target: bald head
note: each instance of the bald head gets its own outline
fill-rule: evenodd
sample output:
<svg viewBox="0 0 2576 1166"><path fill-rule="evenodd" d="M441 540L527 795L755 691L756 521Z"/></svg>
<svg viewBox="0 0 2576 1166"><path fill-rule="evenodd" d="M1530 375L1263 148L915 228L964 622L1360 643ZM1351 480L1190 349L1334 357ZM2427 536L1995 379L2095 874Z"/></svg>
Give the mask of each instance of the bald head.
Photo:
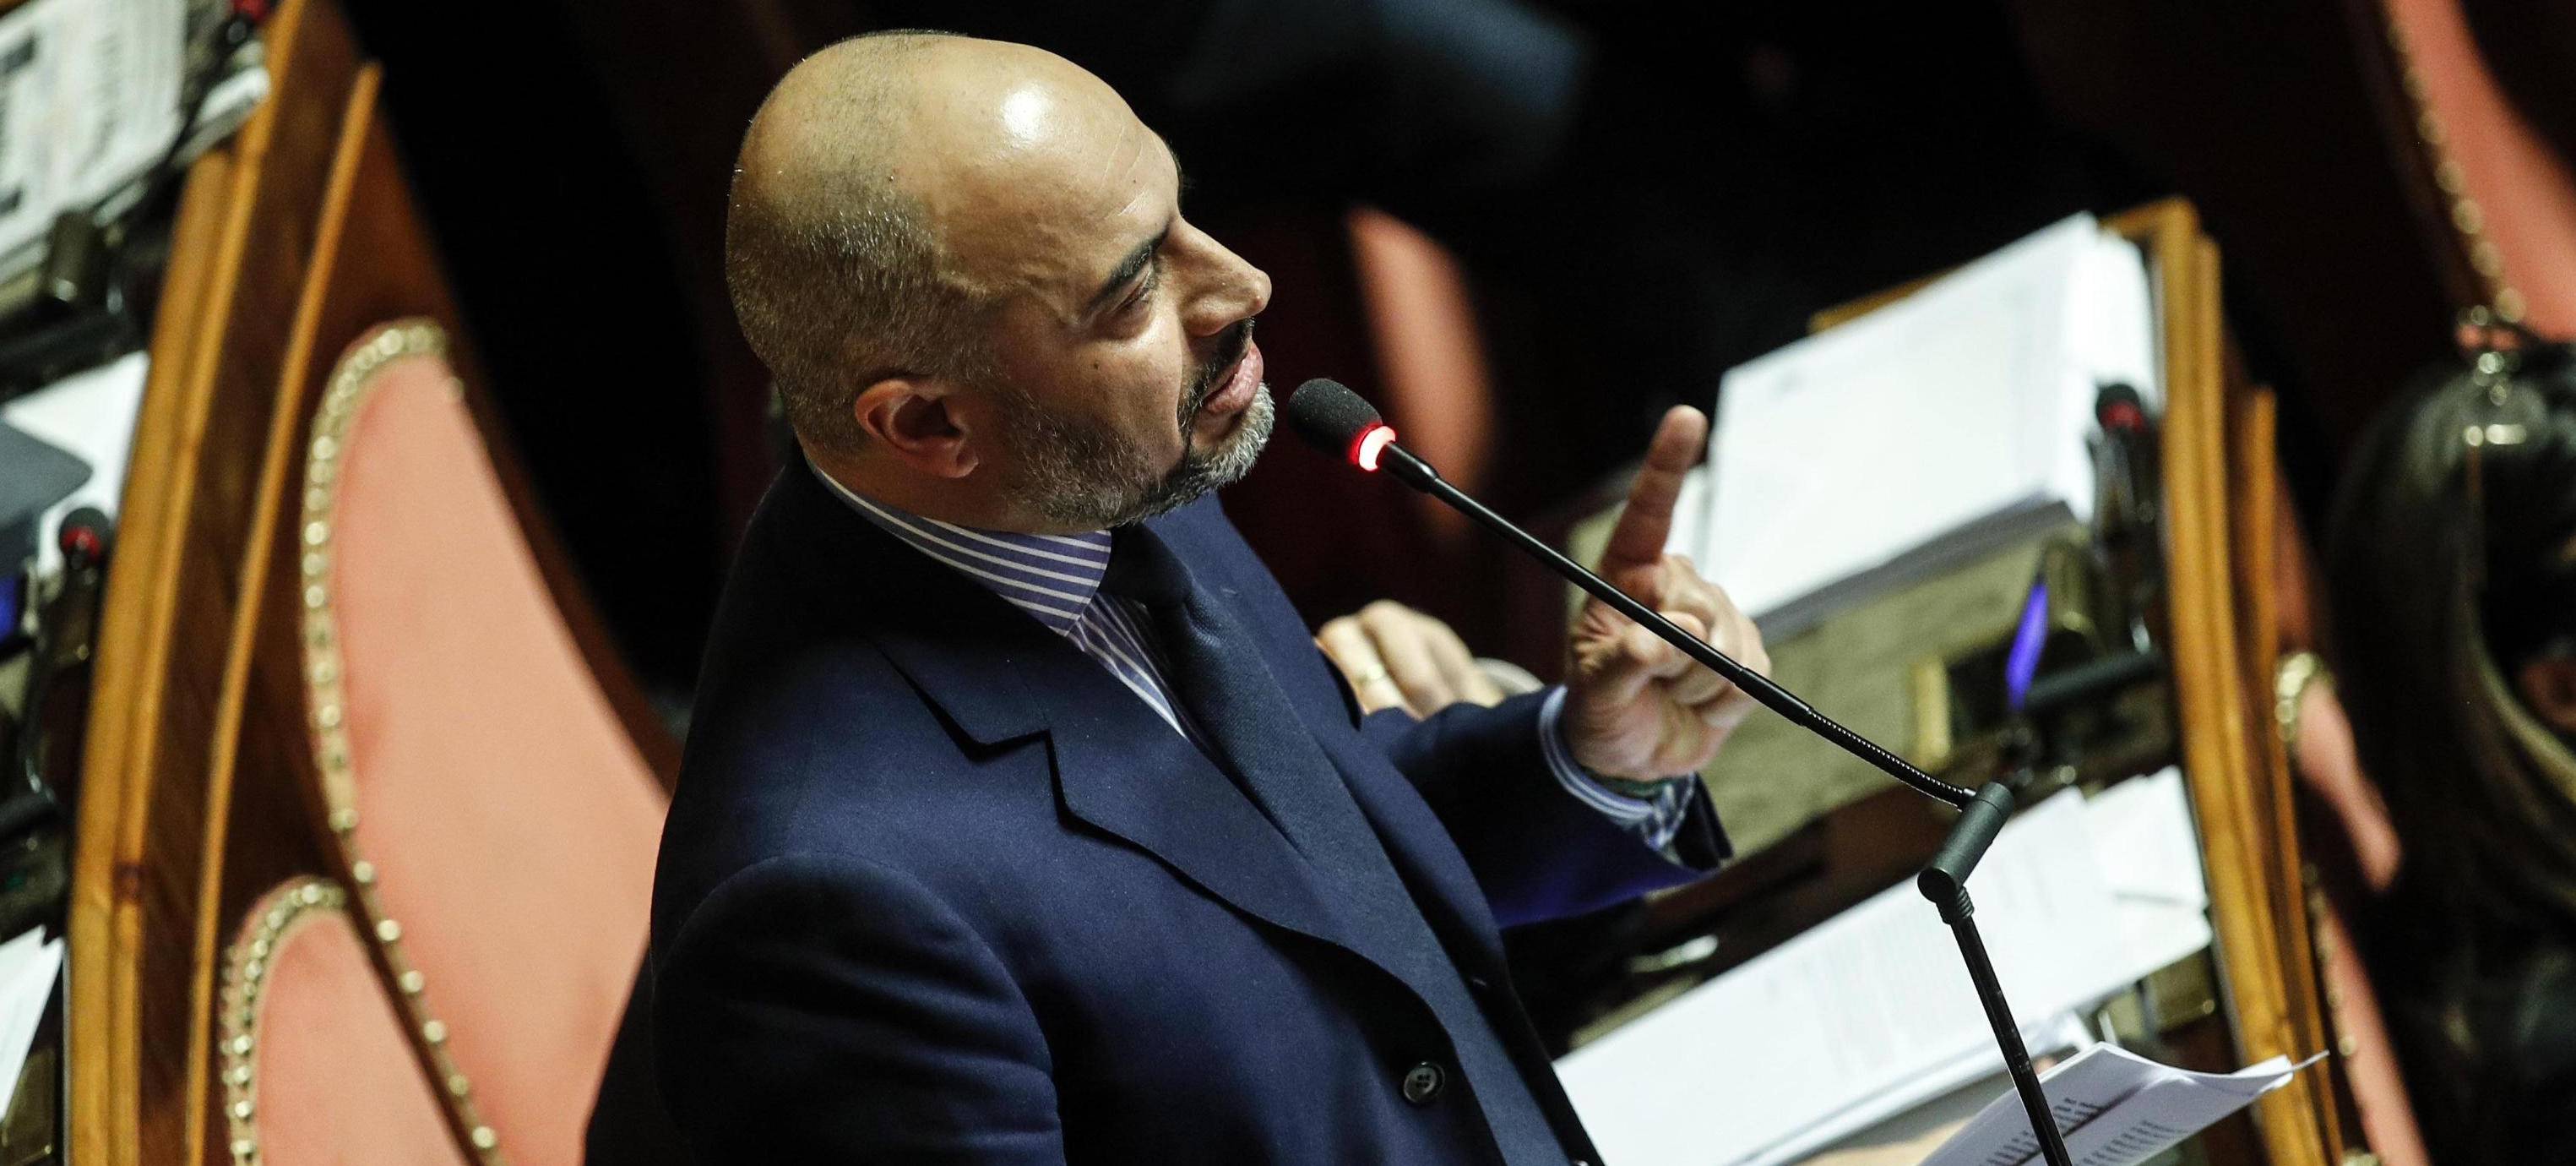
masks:
<svg viewBox="0 0 2576 1166"><path fill-rule="evenodd" d="M811 445L846 453L865 443L850 413L855 394L871 380L898 373L977 380L989 364L981 320L1012 285L1012 253L1044 242L1008 201L1036 175L1076 163L1052 156L1060 141L1141 129L1118 96L1094 76L1042 49L937 33L908 31L873 34L841 42L803 61L776 86L753 119L739 156L727 223L727 282L746 338L773 372L797 432ZM998 237L994 224L1012 224L1008 238Z"/></svg>

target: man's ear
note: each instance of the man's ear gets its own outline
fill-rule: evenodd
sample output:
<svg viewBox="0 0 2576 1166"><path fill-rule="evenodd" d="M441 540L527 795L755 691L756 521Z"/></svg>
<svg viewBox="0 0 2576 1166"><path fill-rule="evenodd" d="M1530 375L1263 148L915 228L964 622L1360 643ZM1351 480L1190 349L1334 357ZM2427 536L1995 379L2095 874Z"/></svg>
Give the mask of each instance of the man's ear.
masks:
<svg viewBox="0 0 2576 1166"><path fill-rule="evenodd" d="M2524 664L2515 677L2516 685L2525 703L2539 719L2565 734L2576 734L2576 659L2552 653L2536 658Z"/></svg>
<svg viewBox="0 0 2576 1166"><path fill-rule="evenodd" d="M956 396L956 385L942 378L907 375L882 378L863 387L852 404L855 422L882 448L911 468L939 478L963 478L980 464L980 455L969 429L949 406Z"/></svg>

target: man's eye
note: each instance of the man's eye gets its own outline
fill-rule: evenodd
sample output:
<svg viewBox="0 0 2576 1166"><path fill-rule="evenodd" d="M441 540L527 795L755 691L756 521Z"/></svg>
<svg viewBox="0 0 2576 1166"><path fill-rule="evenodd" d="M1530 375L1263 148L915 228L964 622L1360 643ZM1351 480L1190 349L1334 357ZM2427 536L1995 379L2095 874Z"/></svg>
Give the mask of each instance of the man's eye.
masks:
<svg viewBox="0 0 2576 1166"><path fill-rule="evenodd" d="M1161 270L1160 257L1156 256L1149 264L1133 291L1121 305L1121 312L1130 311L1150 302L1159 285Z"/></svg>

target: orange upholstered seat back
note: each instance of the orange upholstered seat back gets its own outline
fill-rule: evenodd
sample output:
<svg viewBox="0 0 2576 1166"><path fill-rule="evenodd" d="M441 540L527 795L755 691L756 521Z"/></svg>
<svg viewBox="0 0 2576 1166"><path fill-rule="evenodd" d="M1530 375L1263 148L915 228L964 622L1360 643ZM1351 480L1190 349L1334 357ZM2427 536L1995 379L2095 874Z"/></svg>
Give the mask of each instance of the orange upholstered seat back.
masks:
<svg viewBox="0 0 2576 1166"><path fill-rule="evenodd" d="M2552 336L2576 336L2576 177L2509 103L2474 43L2458 0L2383 0L2423 156L2433 168L2446 213L2466 247L2486 302Z"/></svg>
<svg viewBox="0 0 2576 1166"><path fill-rule="evenodd" d="M528 545L434 325L412 322L381 328L353 346L331 379L313 423L301 525L304 666L321 791L368 926L384 947L408 1009L465 1109L475 1144L522 1166L578 1164L584 1123L645 940L651 878L664 803L659 787L579 649Z"/></svg>
<svg viewBox="0 0 2576 1166"><path fill-rule="evenodd" d="M433 1086L407 1038L403 1018L382 984L338 886L304 878L284 885L258 900L236 934L227 963L219 1052L232 1161L261 1166L461 1166L466 1162Z"/></svg>

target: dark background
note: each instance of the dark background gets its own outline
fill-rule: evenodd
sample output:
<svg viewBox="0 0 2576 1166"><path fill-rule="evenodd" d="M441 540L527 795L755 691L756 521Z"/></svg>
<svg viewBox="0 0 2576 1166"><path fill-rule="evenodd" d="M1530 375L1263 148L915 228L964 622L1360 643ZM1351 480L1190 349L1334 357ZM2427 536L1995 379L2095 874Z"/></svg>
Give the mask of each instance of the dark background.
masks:
<svg viewBox="0 0 2576 1166"><path fill-rule="evenodd" d="M1174 140L1195 178L1189 213L1276 278L1277 303L1261 324L1275 389L1330 374L1368 391L1372 374L1339 216L1354 202L1386 206L1453 244L1472 274L1504 423L1494 501L1516 516L1541 514L1633 455L1663 405L1712 400L1719 370L1796 337L1813 310L1969 259L2077 209L2107 214L2170 193L2194 199L2227 264L2229 323L2255 376L2283 390L2283 452L2301 508L2314 519L2342 451L2375 407L2447 347L2446 285L2390 135L2376 7L2356 0L2121 0L2079 5L1962 0L1838 5L1556 4L1538 18L1588 54L1582 99L1557 122L1519 110L1509 86L1467 69L1454 115L1473 125L1482 101L1499 104L1497 141L1370 155L1338 131L1381 108L1415 109L1438 73L1373 74L1368 2L1248 6L1282 25L1214 73L1230 80L1304 51L1321 65L1211 97L1171 75L1247 6L1208 3L855 5L806 0L529 0L469 21L456 8L365 0L353 11L368 50L384 61L392 121L517 450L617 639L666 710L680 716L730 545L774 467L763 374L734 331L719 268L724 190L739 133L771 81L807 51L871 26L922 24L1042 43L1101 73ZM1477 643L1497 638L1501 584L1460 587L1448 571L1519 571L1496 560L1425 562L1406 511L1332 484L1321 460L1282 442L1227 504L1312 617L1392 594L1454 620Z"/></svg>

